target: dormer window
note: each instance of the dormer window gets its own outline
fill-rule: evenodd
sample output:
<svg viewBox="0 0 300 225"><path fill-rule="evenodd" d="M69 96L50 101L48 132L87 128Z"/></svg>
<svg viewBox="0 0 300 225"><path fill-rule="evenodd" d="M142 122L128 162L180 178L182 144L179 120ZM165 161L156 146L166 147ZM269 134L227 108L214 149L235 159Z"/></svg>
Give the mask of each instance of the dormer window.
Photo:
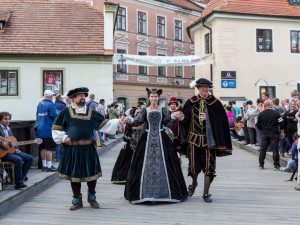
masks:
<svg viewBox="0 0 300 225"><path fill-rule="evenodd" d="M2 31L2 33L5 29L9 19L11 15L11 11L4 11L0 10L0 31Z"/></svg>
<svg viewBox="0 0 300 225"><path fill-rule="evenodd" d="M300 0L289 0L289 4L293 6L300 6Z"/></svg>
<svg viewBox="0 0 300 225"><path fill-rule="evenodd" d="M4 21L0 21L0 30L3 30L5 26L5 22Z"/></svg>

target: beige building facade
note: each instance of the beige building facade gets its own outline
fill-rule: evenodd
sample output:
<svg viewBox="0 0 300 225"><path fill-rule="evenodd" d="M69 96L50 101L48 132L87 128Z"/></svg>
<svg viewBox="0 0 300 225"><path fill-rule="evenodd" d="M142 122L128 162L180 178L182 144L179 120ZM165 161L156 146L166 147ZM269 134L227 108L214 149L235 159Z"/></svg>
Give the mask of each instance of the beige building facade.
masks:
<svg viewBox="0 0 300 225"><path fill-rule="evenodd" d="M204 17L197 20L193 25L189 27L189 33L195 45L195 55L204 55L212 52L214 56L214 65L196 66L195 73L196 79L202 77L212 80L215 85L212 93L225 102L234 99L238 101L243 101L246 99L250 99L255 102L260 96L265 91L269 92L271 98L277 97L281 100L286 99L290 99L290 92L295 89L300 90L300 17L295 17L282 16L241 14L226 12L226 13L215 10L208 13ZM236 75L236 79L227 79L224 75L230 74ZM228 88L229 82L236 83L236 87ZM227 5L230 7L230 0Z"/></svg>
<svg viewBox="0 0 300 225"><path fill-rule="evenodd" d="M205 4L200 4L187 0L162 1L158 0L115 0L114 2L119 4L119 8L114 36L114 53L123 54L158 56L181 56L194 54L194 45L187 34L186 29L192 22L200 16ZM141 66L127 65L124 71L120 71L120 65L114 65L113 81L114 83L113 91L114 101L124 104L125 109L136 106L139 101L145 101L146 93L146 87L163 89L163 93L159 102L160 106L166 106L171 97L175 97L185 101L193 95L194 90L189 87L190 82L194 79L194 68L190 66L165 66L161 67L153 66ZM104 0L94 0L93 5L101 10Z"/></svg>

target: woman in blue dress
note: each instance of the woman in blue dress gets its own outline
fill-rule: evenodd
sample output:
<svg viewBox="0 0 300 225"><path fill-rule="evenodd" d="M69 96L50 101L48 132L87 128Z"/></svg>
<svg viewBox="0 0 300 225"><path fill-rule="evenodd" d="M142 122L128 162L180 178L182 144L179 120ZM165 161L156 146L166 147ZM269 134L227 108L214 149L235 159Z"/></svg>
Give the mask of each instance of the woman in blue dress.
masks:
<svg viewBox="0 0 300 225"><path fill-rule="evenodd" d="M150 90L147 88L148 97L150 102L150 106L141 110L136 118L128 124L134 127L144 124L146 126L146 130L141 134L133 157L132 162L127 178L124 197L133 204L145 202L181 202L187 198L186 186L179 161L175 149L173 148L172 141L166 131L165 127L172 127L172 123L178 118L182 120L183 116L180 112L170 115L167 108L158 106L158 100L163 90L152 89Z"/></svg>

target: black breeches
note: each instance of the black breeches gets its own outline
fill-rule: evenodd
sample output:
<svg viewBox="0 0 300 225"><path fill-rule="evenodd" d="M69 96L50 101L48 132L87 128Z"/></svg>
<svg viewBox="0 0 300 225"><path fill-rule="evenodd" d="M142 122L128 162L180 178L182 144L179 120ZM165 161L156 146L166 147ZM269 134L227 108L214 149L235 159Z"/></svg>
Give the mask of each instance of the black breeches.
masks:
<svg viewBox="0 0 300 225"><path fill-rule="evenodd" d="M188 168L189 174L187 175L191 176L199 174L202 170L206 176L214 177L215 176L216 162L216 150L214 149L207 149L207 147L198 147L192 144L190 144L188 152L189 160L189 170ZM213 180L213 178L210 179Z"/></svg>

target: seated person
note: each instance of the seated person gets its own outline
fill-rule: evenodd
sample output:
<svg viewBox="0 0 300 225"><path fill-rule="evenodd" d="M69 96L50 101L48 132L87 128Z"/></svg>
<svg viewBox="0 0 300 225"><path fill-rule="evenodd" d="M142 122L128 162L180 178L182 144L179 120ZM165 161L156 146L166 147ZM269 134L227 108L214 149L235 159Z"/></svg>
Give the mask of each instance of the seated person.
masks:
<svg viewBox="0 0 300 225"><path fill-rule="evenodd" d="M288 159L288 163L286 167L285 168L281 168L282 171L289 172L293 172L296 168L296 160L298 160L298 152L297 148L298 142L298 135L296 132L293 136L293 139L294 141L292 145L291 156L292 157Z"/></svg>
<svg viewBox="0 0 300 225"><path fill-rule="evenodd" d="M23 153L16 147L15 148L15 152L13 153L8 153L4 156L1 159L2 162L6 161L15 163L14 164L15 172L15 188L18 189L28 187L24 184L24 180L27 179L27 174L30 168L33 161L33 157L29 154ZM7 137L13 136L11 129L9 128L9 124L11 119L11 115L7 112L0 112L0 136L4 138L9 138ZM6 150L10 148L9 144L8 142L4 142L0 140L0 147Z"/></svg>
<svg viewBox="0 0 300 225"><path fill-rule="evenodd" d="M230 111L231 109L229 106L225 107L225 110L227 115L230 131L230 135L234 138L238 139L240 142L242 139L242 137L236 132L241 130L241 126L239 129L239 123L236 124L234 120L234 114Z"/></svg>

